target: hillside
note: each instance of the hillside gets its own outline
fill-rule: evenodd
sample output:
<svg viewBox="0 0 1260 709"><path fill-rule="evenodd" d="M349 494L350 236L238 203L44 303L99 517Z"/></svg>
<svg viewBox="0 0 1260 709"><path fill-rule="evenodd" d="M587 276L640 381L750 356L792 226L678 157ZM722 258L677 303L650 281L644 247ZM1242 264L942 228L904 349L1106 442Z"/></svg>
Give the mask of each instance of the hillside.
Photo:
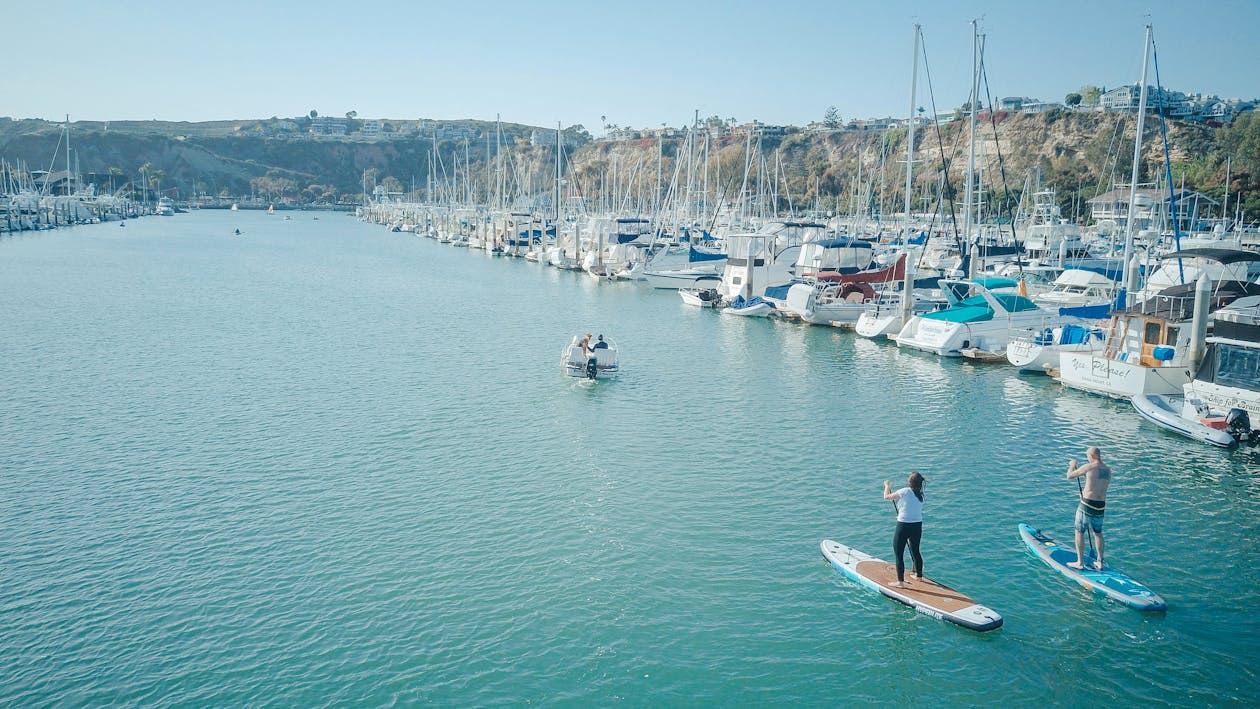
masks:
<svg viewBox="0 0 1260 709"><path fill-rule="evenodd" d="M270 119L197 124L149 122L72 123L71 140L78 171L106 190L147 179L150 188L184 199L195 193L234 198L255 194L281 202L357 201L364 190L380 183L391 191L427 190L431 173L437 176L433 192L489 200L493 194L542 194L553 187L554 150L545 130L505 123L496 141L494 123L457 121L434 124L431 133L412 131L401 121L382 139L312 138L301 133L303 119ZM695 148L689 161L685 136L631 140L591 141L575 126L566 172L573 188L590 202L615 196L620 204L652 205L658 170L665 185L691 165L694 185L702 181L707 154L710 193L730 199L742 188L765 195L778 195L779 208L847 211L855 202L900 212L904 179L906 130L796 132L750 139L746 134L725 134ZM1084 200L1129 179L1134 123L1130 115L1053 111L1041 114L983 114L977 128L976 154L987 202L997 214L1008 191L1015 199L1029 177L1039 172L1041 183L1056 188L1067 214L1078 214ZM1226 158L1230 158L1230 200L1255 216L1260 212L1260 122L1252 112L1226 127L1168 123L1168 139L1173 181L1220 201L1225 193ZM915 200L931 200L941 193L941 166L948 163L949 187L959 191L967 157L966 122L956 121L916 131ZM62 132L60 124L39 121L0 119L0 159L24 162L29 169L64 169L64 150L51 162ZM1166 170L1158 120L1152 119L1145 141L1142 182L1161 181ZM495 143L506 149L501 160L495 157ZM536 146L529 143L535 130L543 137Z"/></svg>

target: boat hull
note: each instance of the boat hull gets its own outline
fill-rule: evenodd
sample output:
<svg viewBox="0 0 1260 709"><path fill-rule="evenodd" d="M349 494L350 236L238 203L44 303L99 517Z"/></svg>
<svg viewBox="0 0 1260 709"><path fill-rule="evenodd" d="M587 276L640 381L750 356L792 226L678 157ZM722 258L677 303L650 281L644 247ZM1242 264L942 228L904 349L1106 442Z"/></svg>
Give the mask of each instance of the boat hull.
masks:
<svg viewBox="0 0 1260 709"><path fill-rule="evenodd" d="M1155 394L1140 394L1131 399L1133 406L1143 418L1161 427L1190 438L1223 448L1232 448L1238 443L1231 434L1226 431L1206 425L1197 420L1189 419L1182 416L1184 401L1183 397Z"/></svg>

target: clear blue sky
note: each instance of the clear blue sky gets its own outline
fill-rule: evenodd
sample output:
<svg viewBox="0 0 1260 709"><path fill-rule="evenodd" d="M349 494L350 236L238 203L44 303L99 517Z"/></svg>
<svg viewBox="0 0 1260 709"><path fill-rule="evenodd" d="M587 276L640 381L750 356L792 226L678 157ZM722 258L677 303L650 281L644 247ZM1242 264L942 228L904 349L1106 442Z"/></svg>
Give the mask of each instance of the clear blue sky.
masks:
<svg viewBox="0 0 1260 709"><path fill-rule="evenodd" d="M1154 24L1162 83L1172 89L1246 98L1260 97L1256 52L1260 0L1062 0L1053 3L1011 0L915 2L838 0L702 3L671 0L620 2L305 2L271 1L131 2L9 0L1 10L6 68L0 72L0 115L80 120L156 119L192 121L320 114L369 117L503 120L543 126L582 124L598 135L603 115L610 123L639 127L686 124L694 113L802 126L835 105L845 119L907 114L913 23L922 24L938 109L953 108L968 99L971 19L987 34L987 67L992 97L1017 95L1058 101L1084 84L1114 86L1138 81L1144 23ZM922 79L918 104L929 105Z"/></svg>

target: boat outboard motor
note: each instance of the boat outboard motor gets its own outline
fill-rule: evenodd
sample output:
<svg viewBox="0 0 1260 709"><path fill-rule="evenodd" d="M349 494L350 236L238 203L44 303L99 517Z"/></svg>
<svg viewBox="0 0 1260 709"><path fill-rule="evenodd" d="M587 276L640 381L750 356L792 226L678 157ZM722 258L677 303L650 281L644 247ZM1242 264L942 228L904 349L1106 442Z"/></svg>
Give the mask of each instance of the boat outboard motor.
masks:
<svg viewBox="0 0 1260 709"><path fill-rule="evenodd" d="M596 378L597 372L597 358L593 357L589 357L586 363L585 369L587 378L592 380Z"/></svg>
<svg viewBox="0 0 1260 709"><path fill-rule="evenodd" d="M1240 408L1231 408L1227 414L1226 419L1226 431L1237 440L1241 442L1250 442L1256 439L1260 432L1252 430L1247 411Z"/></svg>

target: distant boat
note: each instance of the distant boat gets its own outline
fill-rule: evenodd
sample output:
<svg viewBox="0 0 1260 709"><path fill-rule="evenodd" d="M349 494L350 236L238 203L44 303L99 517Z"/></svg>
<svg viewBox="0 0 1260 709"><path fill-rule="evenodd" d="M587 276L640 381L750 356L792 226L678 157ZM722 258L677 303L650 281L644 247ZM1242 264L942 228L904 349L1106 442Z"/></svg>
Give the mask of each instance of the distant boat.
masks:
<svg viewBox="0 0 1260 709"><path fill-rule="evenodd" d="M270 205L267 211L268 214L275 214L275 212L274 205Z"/></svg>
<svg viewBox="0 0 1260 709"><path fill-rule="evenodd" d="M237 203L232 203L230 209L232 211L238 211L239 207Z"/></svg>
<svg viewBox="0 0 1260 709"><path fill-rule="evenodd" d="M575 334L564 349L562 355L562 364L566 374L570 376L592 379L611 376L619 370L618 346L610 339L605 340L603 336L589 349L583 352L579 338Z"/></svg>

